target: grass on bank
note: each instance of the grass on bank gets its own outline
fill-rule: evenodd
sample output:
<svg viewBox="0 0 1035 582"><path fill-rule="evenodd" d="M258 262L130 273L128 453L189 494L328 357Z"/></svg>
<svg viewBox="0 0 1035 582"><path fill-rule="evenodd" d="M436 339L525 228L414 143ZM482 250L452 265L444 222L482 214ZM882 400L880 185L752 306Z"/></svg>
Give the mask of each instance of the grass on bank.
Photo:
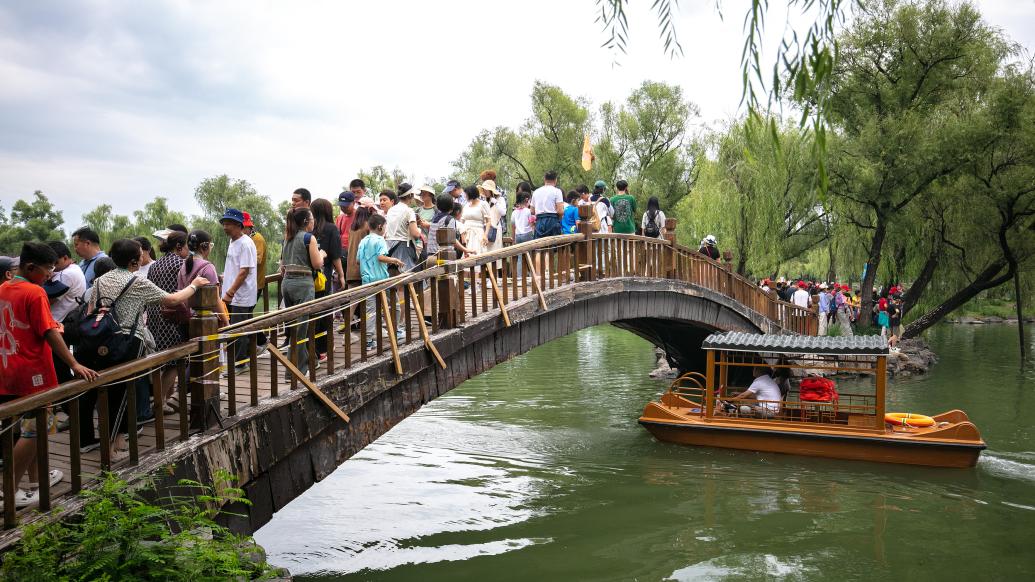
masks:
<svg viewBox="0 0 1035 582"><path fill-rule="evenodd" d="M999 317L1005 319L1017 318L1016 307L1016 302L1012 301L993 299L974 299L950 314L950 318L969 317ZM1024 306L1024 313L1025 317L1035 316L1035 304L1029 303Z"/></svg>

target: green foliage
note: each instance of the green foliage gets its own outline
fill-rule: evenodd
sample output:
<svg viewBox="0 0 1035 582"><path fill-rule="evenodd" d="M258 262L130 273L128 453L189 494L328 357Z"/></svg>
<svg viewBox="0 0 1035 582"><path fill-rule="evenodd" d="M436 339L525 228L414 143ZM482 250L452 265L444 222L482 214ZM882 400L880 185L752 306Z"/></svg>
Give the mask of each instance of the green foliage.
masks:
<svg viewBox="0 0 1035 582"><path fill-rule="evenodd" d="M633 91L623 104L603 103L599 116L593 116L588 99L568 95L558 87L539 82L534 85L531 96L531 115L519 129L498 127L481 131L453 164L456 178L467 184L475 183L480 172L490 168L496 170L499 184L508 188L523 180L538 186L545 171L556 170L561 188L571 189L580 184L591 186L598 178L607 182L613 195L613 184L619 177L630 182L630 189L644 207L648 196L658 196L663 207L670 207L689 193L695 176L695 150L686 133L689 121L698 115L698 107L685 99L681 87L648 81ZM583 138L588 134L593 137L596 160L591 171L585 172L581 166Z"/></svg>
<svg viewBox="0 0 1035 582"><path fill-rule="evenodd" d="M380 191L386 189L397 190L399 184L408 181L407 176L397 167L391 170L386 169L383 165L377 165L368 170L360 169L356 177L363 180L369 193L375 198ZM336 208L337 204L336 200L332 200L332 203ZM348 190L347 184L343 186L343 190Z"/></svg>
<svg viewBox="0 0 1035 582"><path fill-rule="evenodd" d="M23 242L30 241L46 242L53 240L65 240L65 235L61 227L63 223L63 213L55 209L53 205L40 190L34 192L32 201L17 200L11 208L10 218L6 216L4 209L0 206L0 254L16 256L20 251Z"/></svg>
<svg viewBox="0 0 1035 582"><path fill-rule="evenodd" d="M86 501L80 520L44 523L26 526L20 545L4 555L0 575L5 580L45 581L60 580L100 580L145 581L259 579L272 573L268 564L254 564L244 554L256 547L249 538L236 535L215 522L220 507L228 503L248 503L240 489L232 487L229 474L221 472L211 487L187 480L179 485L194 492L195 496L170 496L148 501L155 494L152 486L135 490L109 473L99 488L83 491Z"/></svg>
<svg viewBox="0 0 1035 582"><path fill-rule="evenodd" d="M98 232L101 249L108 249L115 240L140 236L146 236L151 237L154 232L174 223L187 224L187 217L181 212L171 210L166 199L162 197L158 197L145 204L144 208L133 212L133 220L124 215L114 214L111 204L103 204L88 212L82 216L83 224Z"/></svg>
<svg viewBox="0 0 1035 582"><path fill-rule="evenodd" d="M777 136L778 148L760 147L759 141L769 138L748 131L746 120L731 126L725 133L706 136L700 147L714 153L714 159L702 156L698 160L698 174L693 194L677 205L678 231L683 242L693 245L707 234L716 234L721 248L733 251L737 272L771 275L828 238L829 217L813 189L809 145L799 129L782 125Z"/></svg>
<svg viewBox="0 0 1035 582"><path fill-rule="evenodd" d="M192 218L190 228L202 229L212 235L213 243L213 250L209 260L218 265L223 264L230 239L224 232L219 220L227 208L234 208L251 213L257 231L262 233L267 243L268 268L267 273L272 272L272 267L278 258L285 225L285 214L274 208L268 196L260 195L251 184L242 179L232 179L225 174L203 180L195 190L194 197L203 212L202 216Z"/></svg>

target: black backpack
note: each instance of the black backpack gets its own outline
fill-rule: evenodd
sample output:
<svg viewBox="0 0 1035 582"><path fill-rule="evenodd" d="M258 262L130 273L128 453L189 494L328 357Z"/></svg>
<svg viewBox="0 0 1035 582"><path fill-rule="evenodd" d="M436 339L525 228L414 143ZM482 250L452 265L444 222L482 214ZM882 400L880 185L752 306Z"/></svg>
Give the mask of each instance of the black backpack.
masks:
<svg viewBox="0 0 1035 582"><path fill-rule="evenodd" d="M647 216L648 219L643 232L646 237L658 238L661 233L659 225L657 223L657 219L658 213L648 211Z"/></svg>
<svg viewBox="0 0 1035 582"><path fill-rule="evenodd" d="M93 367L102 368L127 361L136 355L134 351L139 350L139 342L135 336L139 318L139 313L129 333L123 331L115 315L116 303L136 280L135 275L126 284L114 299L98 297L96 301L88 301L81 307L82 313L77 327L76 358ZM99 290L95 287L93 296L98 296Z"/></svg>

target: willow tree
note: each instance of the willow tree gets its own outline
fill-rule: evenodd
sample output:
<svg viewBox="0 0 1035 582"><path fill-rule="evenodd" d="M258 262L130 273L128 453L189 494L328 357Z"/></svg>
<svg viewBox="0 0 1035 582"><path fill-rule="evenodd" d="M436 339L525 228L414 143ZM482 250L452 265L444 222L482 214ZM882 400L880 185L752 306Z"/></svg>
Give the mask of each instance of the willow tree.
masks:
<svg viewBox="0 0 1035 582"><path fill-rule="evenodd" d="M914 337L979 294L1013 281L1021 269L1035 261L1035 240L1030 231L1035 225L1035 124L1035 72L1029 67L1023 71L1011 66L992 83L985 97L978 105L979 111L972 140L974 151L964 169L952 182L957 191L956 203L950 211L956 213L946 224L944 239L950 250L951 263L947 265L935 291L939 291L938 304L907 325L904 337Z"/></svg>
<svg viewBox="0 0 1035 582"><path fill-rule="evenodd" d="M258 231L262 233L268 244L267 249L269 264L273 264L279 255L285 225L283 214L274 209L269 197L259 194L250 183L242 179L233 179L224 174L203 180L195 189L194 196L204 214L191 218L192 227L206 230L212 236L214 248L210 258L214 263L221 264L225 257L229 241L218 222L227 208L236 208L250 213ZM272 268L267 268L267 272L272 272Z"/></svg>
<svg viewBox="0 0 1035 582"><path fill-rule="evenodd" d="M169 209L167 198L157 197L145 204L143 209L132 212L133 219L126 215L116 214L111 204L101 204L83 215L83 224L98 232L101 248L108 249L114 240L139 236L151 236L153 232L162 229L171 224L186 224L188 221L185 214Z"/></svg>
<svg viewBox="0 0 1035 582"><path fill-rule="evenodd" d="M698 161L700 172L694 185L694 192L680 208L679 218L689 224L682 230L687 238L712 234L719 236L721 249L732 251L737 272L742 274L767 275L777 272L782 264L798 258L824 241L829 236L828 218L813 186L813 168L808 141L796 127L780 126L775 147L759 147L758 140L769 140L767 135L749 131L746 120L741 120L722 133L710 136L706 149L713 152L712 159Z"/></svg>
<svg viewBox="0 0 1035 582"><path fill-rule="evenodd" d="M841 202L844 214L857 226L868 247L861 292L863 322L869 320L873 302L872 289L881 262L888 229L910 204L921 204L935 182L962 169L972 149L969 140L975 104L979 102L1010 49L998 31L981 21L980 15L969 3L951 6L939 0L929 0L921 4L902 4L894 0L886 0L868 5L840 40L841 54L832 77L829 110L832 126L844 137L831 153L831 193Z"/></svg>
<svg viewBox="0 0 1035 582"><path fill-rule="evenodd" d="M537 81L531 91L531 114L518 130L502 127L480 132L452 164L457 178L466 183L473 183L481 171L491 168L497 171L498 183L507 188L513 181L526 180L535 185L540 183L545 172L549 170L557 171L561 187L572 188L579 183L591 183L595 174L583 171L580 162L584 135L593 131L593 120L587 99L569 95L556 86Z"/></svg>
<svg viewBox="0 0 1035 582"><path fill-rule="evenodd" d="M685 98L681 87L660 82L644 81L622 104L607 103L601 106L601 130L595 151L601 170L596 174L610 183L620 178L627 180L633 193L644 200L651 196L658 196L663 207L670 207L689 192L693 183L694 153L690 146L688 127L691 121L699 115L699 107Z"/></svg>

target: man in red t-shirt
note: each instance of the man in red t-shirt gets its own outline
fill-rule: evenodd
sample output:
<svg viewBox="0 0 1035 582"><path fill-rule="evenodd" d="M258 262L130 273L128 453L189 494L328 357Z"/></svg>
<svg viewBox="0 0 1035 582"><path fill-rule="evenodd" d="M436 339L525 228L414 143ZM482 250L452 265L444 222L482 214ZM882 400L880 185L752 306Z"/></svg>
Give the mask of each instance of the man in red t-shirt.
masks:
<svg viewBox="0 0 1035 582"><path fill-rule="evenodd" d="M79 364L69 351L62 338L62 326L52 318L48 299L42 285L50 276L57 260L56 252L43 243L28 242L23 244L18 270L13 279L0 286L0 403L47 390L58 385L52 354L56 354L76 375L89 380L96 379L97 373ZM35 478L36 436L38 430L46 431L48 427L36 427L33 419L21 422L21 437L14 449L13 468L16 485L27 470L31 479ZM38 502L38 491L19 489L15 496L14 504L20 508ZM63 477L60 470L53 470L47 477L53 486Z"/></svg>

